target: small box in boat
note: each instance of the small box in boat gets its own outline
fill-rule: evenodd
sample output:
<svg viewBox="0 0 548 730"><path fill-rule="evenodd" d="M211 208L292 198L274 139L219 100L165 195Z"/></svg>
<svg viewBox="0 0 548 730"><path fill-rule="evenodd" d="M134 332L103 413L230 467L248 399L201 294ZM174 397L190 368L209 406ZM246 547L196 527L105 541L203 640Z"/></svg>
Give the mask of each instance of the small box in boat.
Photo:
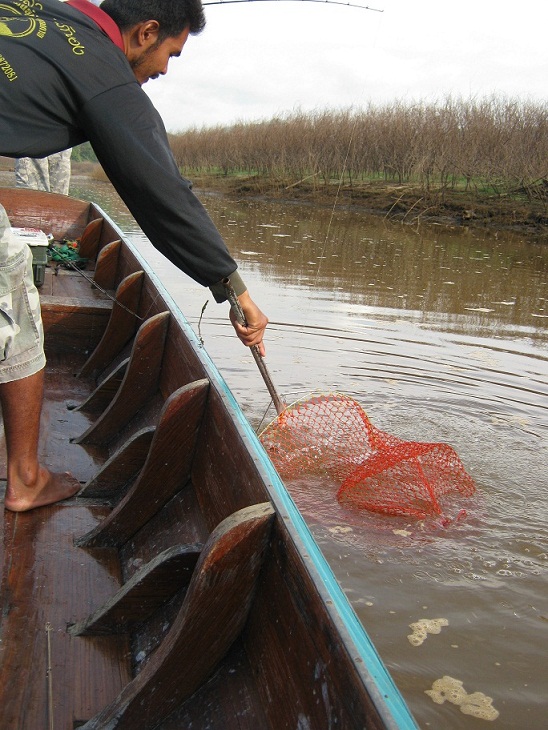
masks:
<svg viewBox="0 0 548 730"><path fill-rule="evenodd" d="M46 234L40 229L28 228L12 228L11 233L14 238L27 244L31 249L33 256L33 272L35 285L39 287L44 283L45 273L45 269L47 262L47 253L49 240Z"/></svg>

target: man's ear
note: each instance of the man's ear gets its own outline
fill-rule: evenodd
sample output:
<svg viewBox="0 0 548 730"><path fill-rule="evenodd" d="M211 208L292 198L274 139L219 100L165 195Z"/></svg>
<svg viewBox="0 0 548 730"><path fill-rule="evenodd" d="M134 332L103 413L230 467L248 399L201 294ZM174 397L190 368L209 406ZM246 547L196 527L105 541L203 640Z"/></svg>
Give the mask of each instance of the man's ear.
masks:
<svg viewBox="0 0 548 730"><path fill-rule="evenodd" d="M136 30L136 39L139 45L143 47L143 49L149 48L155 44L158 40L159 28L160 27L158 21L154 20L150 20L140 23Z"/></svg>

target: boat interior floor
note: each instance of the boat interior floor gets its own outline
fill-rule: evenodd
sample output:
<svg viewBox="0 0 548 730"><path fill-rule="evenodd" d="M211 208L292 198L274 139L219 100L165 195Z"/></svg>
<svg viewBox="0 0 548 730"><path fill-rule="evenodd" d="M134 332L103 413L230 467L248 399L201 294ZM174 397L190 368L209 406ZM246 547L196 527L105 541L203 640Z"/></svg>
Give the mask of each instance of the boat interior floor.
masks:
<svg viewBox="0 0 548 730"><path fill-rule="evenodd" d="M238 729L267 727L253 675L238 633L226 637L226 647L216 661L210 647L223 638L211 620L214 636L205 628L191 634L195 645L184 637L189 625L208 617L209 604L216 604L198 586L191 597L188 585L210 536L189 480L172 498L154 540L115 540L105 544L85 543L113 512L113 496L97 476L121 449L120 443L129 438L133 449L122 462L135 461L128 484L133 483L151 445L150 424L156 421L163 404L152 399L130 431L100 444L80 439L98 418L94 408L81 409L97 388L96 377L77 377L90 354L68 349L56 352L46 349L47 363L39 454L41 462L52 471L70 471L84 485L81 494L70 500L24 513L0 512L0 561L2 569L0 592L0 725L7 730L72 729L76 727L107 727L108 719L92 720L112 704L114 716L121 711L116 702L124 688L133 688L135 676L144 678L124 707L129 719L123 727L143 727L134 718L147 691L145 671L161 653L163 624L182 613L179 641L186 645L189 680L175 677L179 685L187 683L186 694L178 694L175 686L168 694L177 701L165 715L150 702L159 719L152 718L146 727L176 728L185 727L227 728L227 717L238 718ZM77 274L62 271L55 275L49 269L41 295L45 329L66 328L68 340L73 326L105 328L113 302ZM227 607L233 600L235 616L245 602L232 585L223 596L221 567L217 590ZM5 490L6 466L3 428L0 437L0 490ZM257 543L251 534L248 551L252 557L264 550L266 531ZM256 512L227 527L233 532L256 520ZM169 655L157 661L159 677L169 669ZM206 655L215 663L193 672ZM270 520L272 509L263 507L260 521ZM243 557L241 561L243 581L251 573ZM164 596L162 605L150 604L149 596ZM243 612L237 624L239 632L247 614ZM208 555L215 564L214 543ZM110 476L117 471L115 465L106 469ZM145 534L152 529L147 523L140 531ZM149 613L139 616L146 603Z"/></svg>

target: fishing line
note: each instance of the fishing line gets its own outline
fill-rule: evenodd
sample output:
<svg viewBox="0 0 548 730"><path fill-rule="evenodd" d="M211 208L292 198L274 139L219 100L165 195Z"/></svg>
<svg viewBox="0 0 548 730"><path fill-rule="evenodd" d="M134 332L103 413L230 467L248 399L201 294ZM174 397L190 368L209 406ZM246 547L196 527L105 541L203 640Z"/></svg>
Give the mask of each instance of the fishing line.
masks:
<svg viewBox="0 0 548 730"><path fill-rule="evenodd" d="M63 259L63 263L71 268L79 274L91 284L93 288L97 289L115 304L120 307L139 320L144 321L147 315L141 316L119 301L106 290L95 282L95 281L92 277L88 275L73 262L69 258L64 258L64 254L62 252L56 251L56 255L58 255ZM150 305L152 307L155 302ZM56 269L60 267L57 265Z"/></svg>
<svg viewBox="0 0 548 730"><path fill-rule="evenodd" d="M339 5L372 11L382 13L384 10L349 2L344 2L341 0L285 0L285 1L308 2ZM202 3L203 6L214 5L220 5L256 2L272 2L276 1L279 2L283 0L210 0Z"/></svg>
<svg viewBox="0 0 548 730"><path fill-rule="evenodd" d="M50 622L47 622L45 626L46 636L46 651L47 663L46 670L48 703L47 701L48 713L48 726L49 730L55 730L54 719L53 694L53 673L52 662L51 639L51 633L53 628Z"/></svg>
<svg viewBox="0 0 548 730"><path fill-rule="evenodd" d="M330 233L341 192L342 186L344 182L344 176L348 168L348 161L353 142L358 120L358 116L354 112L354 120L352 125L348 144L339 181L337 187L335 198L332 208L323 245L320 254L318 266L315 275L315 284L319 277L321 265L328 242ZM364 96L365 85L361 94L362 100ZM322 0L301 0L304 1L311 1L318 2ZM376 45L377 38L375 41L372 45ZM245 0L233 0L241 2ZM385 12L383 10L376 12Z"/></svg>
<svg viewBox="0 0 548 730"><path fill-rule="evenodd" d="M123 309L140 321L146 321L149 312L155 305L159 295L156 296L152 301L147 311L143 316L140 316L117 299L95 281L92 276L90 276L84 272L81 268L65 254L57 248L55 250L55 254L61 258L64 265L66 265L79 274L87 281L91 284L92 288L96 288L117 306ZM56 267L56 274L60 264L59 262Z"/></svg>
<svg viewBox="0 0 548 730"><path fill-rule="evenodd" d="M273 402L272 397L266 408L255 430L256 433L259 434L262 428L263 424L270 409L273 404Z"/></svg>
<svg viewBox="0 0 548 730"><path fill-rule="evenodd" d="M328 241L332 225L340 196L345 174L347 170L350 153L358 120L355 114L354 119L344 161L343 166L330 216L318 266L315 275L315 280L319 278L321 264ZM304 2L310 2L339 5L367 10L379 13L384 13L384 9L374 8L356 3L348 2L343 2L343 0L205 0L201 5L206 6L236 4L258 2L279 2L283 1Z"/></svg>
<svg viewBox="0 0 548 730"><path fill-rule="evenodd" d="M334 202L331 210L331 214L329 219L325 237L321 252L317 269L315 275L316 284L320 273L321 264L324 257L325 250L327 246L332 225L340 194L344 180L344 176L346 172L348 160L352 144L357 123L357 117L355 116L346 153L340 178L338 184Z"/></svg>

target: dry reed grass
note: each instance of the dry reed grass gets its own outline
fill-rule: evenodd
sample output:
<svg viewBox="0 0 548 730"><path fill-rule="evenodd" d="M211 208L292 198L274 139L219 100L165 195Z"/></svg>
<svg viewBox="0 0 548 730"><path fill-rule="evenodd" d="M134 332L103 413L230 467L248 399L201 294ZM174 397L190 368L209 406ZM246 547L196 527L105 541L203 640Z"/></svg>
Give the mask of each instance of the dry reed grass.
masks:
<svg viewBox="0 0 548 730"><path fill-rule="evenodd" d="M446 191L463 191L472 196L516 196L542 203L545 213L548 187L548 107L546 103L492 97L480 100L447 99L441 103L394 103L357 109L306 113L298 111L266 121L235 124L229 127L197 128L172 136L170 140L177 162L186 174L213 174L227 176L246 176L269 180L271 185L278 183L286 189L303 183L312 188L332 187L335 183L354 187L385 182L391 186L411 184L426 192L443 196Z"/></svg>

